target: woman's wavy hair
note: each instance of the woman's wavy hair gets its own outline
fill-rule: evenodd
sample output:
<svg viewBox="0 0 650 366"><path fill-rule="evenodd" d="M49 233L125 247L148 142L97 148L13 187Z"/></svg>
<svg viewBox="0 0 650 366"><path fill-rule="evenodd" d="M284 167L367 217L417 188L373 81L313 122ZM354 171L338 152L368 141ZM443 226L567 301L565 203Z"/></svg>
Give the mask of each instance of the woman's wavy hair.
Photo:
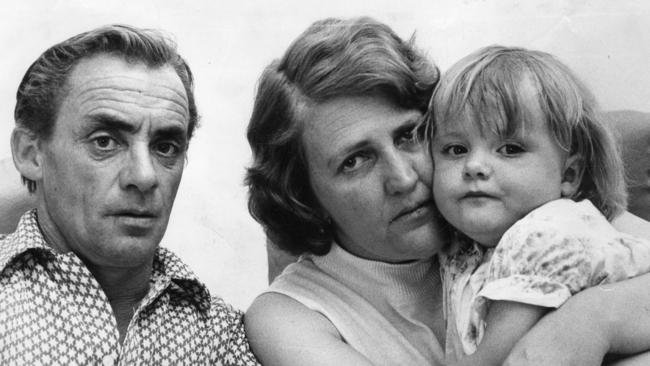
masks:
<svg viewBox="0 0 650 366"><path fill-rule="evenodd" d="M51 47L38 57L26 72L18 88L14 114L16 125L25 128L41 139L47 140L52 134L60 105L67 92L66 83L70 74L79 61L101 54L112 55L123 58L126 62L133 63L141 62L150 67L155 68L169 65L173 68L183 84L188 100L189 119L187 135L189 141L198 122L198 116L194 96L193 76L189 67L183 58L177 53L175 43L160 32L148 29L141 29L125 25L107 25L72 37ZM36 183L24 177L23 181L31 192L35 192Z"/></svg>
<svg viewBox="0 0 650 366"><path fill-rule="evenodd" d="M264 71L259 81L252 115L248 126L247 137L253 153L253 161L244 180L249 189L248 207L252 216L261 223L270 239L281 248L293 254L309 253L324 254L329 251L333 237L333 226L320 209L310 185L302 137L302 133L309 108L319 103L337 98L351 96L380 96L400 107L425 112L439 75L438 69L414 47L414 36L408 41L401 40L390 27L370 18L363 17L351 19L327 19L315 22L294 41L281 59L273 61Z"/></svg>
<svg viewBox="0 0 650 366"><path fill-rule="evenodd" d="M481 131L494 133L506 137L513 136L523 129L530 118L527 109L530 97L520 86L525 82L531 82L536 92L536 98L548 127L559 146L570 154L577 154L582 157L584 166L581 182L573 200L588 199L606 216L610 219L625 209L627 197L625 188L623 165L620 151L611 131L603 120L593 95L566 65L548 53L520 48L511 48L499 46L489 46L466 56L450 68L442 77L434 92L427 121L429 129L429 138L435 134L435 126L456 122L463 113L469 113L473 121Z"/></svg>

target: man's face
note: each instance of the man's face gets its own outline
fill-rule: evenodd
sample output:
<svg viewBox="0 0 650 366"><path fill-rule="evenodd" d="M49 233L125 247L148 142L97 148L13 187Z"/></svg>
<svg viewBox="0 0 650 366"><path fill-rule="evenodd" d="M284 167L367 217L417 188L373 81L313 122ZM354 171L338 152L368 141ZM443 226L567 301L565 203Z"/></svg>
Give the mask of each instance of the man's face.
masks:
<svg viewBox="0 0 650 366"><path fill-rule="evenodd" d="M72 71L64 89L52 136L40 144L39 151L42 179L38 184L39 206L39 222L49 243L61 251L73 251L90 265L105 267L137 267L150 260L165 231L184 166L189 116L187 97L180 79L171 67L150 68L141 63L130 64L117 56L99 55L80 61Z"/></svg>

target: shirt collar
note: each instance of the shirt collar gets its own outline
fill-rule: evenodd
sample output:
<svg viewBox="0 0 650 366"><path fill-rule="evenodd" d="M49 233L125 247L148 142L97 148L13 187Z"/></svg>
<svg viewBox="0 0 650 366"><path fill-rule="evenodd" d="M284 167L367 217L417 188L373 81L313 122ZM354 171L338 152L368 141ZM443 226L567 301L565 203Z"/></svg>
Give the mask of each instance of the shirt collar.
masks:
<svg viewBox="0 0 650 366"><path fill-rule="evenodd" d="M0 242L0 271L4 270L6 266L18 256L24 253L32 250L37 251L54 256L54 252L46 243L39 228L37 218L36 209L32 209L24 214L20 219L16 231L6 236Z"/></svg>
<svg viewBox="0 0 650 366"><path fill-rule="evenodd" d="M165 282L174 290L182 292L195 303L200 310L205 311L209 309L211 302L211 296L207 288L185 264L173 253L166 248L158 247L154 259L152 271L152 280ZM29 251L37 251L46 256L55 257L56 253L46 242L39 227L36 209L32 209L22 216L17 227L16 231L0 239L0 272L17 257Z"/></svg>
<svg viewBox="0 0 650 366"><path fill-rule="evenodd" d="M172 252L165 248L159 247L154 260L152 277L154 280L159 279L169 279L171 289L183 291L187 297L193 301L200 310L207 311L211 305L211 296L207 288L185 264Z"/></svg>

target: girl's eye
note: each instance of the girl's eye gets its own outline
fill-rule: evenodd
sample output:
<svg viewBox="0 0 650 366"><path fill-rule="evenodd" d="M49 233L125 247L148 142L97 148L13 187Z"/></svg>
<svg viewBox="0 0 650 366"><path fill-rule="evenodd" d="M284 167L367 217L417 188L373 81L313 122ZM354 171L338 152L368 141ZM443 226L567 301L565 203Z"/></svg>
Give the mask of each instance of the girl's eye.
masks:
<svg viewBox="0 0 650 366"><path fill-rule="evenodd" d="M520 154L526 151L524 149L521 145L509 143L502 146L497 150L500 153L507 156L511 156Z"/></svg>
<svg viewBox="0 0 650 366"><path fill-rule="evenodd" d="M454 145L449 145L443 148L443 153L449 155L454 156L458 156L464 154L468 152L468 150L465 146L456 144Z"/></svg>

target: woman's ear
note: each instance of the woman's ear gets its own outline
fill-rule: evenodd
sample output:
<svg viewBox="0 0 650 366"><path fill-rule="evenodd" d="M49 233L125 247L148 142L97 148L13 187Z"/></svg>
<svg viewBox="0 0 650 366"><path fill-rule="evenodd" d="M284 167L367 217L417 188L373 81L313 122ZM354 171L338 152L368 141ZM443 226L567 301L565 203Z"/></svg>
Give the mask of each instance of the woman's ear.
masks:
<svg viewBox="0 0 650 366"><path fill-rule="evenodd" d="M562 197L570 198L575 196L579 189L584 171L584 159L578 153L570 156L566 159L563 171L561 185L560 185Z"/></svg>
<svg viewBox="0 0 650 366"><path fill-rule="evenodd" d="M11 147L14 163L17 169L23 177L36 182L42 178L42 164L41 145L39 137L31 131L28 130L22 127L16 127L13 131L11 137Z"/></svg>

